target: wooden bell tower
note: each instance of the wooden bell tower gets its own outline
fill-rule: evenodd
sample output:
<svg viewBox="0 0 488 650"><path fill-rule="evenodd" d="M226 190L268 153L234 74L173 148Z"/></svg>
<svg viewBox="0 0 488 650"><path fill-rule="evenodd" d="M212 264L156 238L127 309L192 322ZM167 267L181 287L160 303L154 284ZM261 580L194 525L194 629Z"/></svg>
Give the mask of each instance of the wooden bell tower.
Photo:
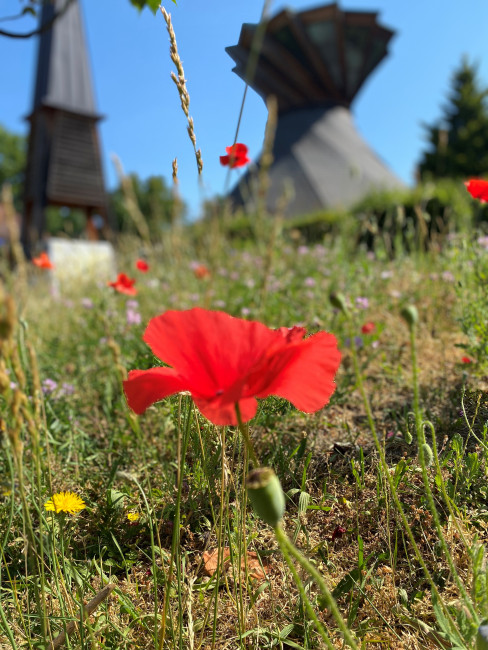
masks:
<svg viewBox="0 0 488 650"><path fill-rule="evenodd" d="M30 258L33 243L44 237L46 225L45 208L50 205L80 209L85 212L87 219L87 231L89 239L97 239L97 230L91 217L99 214L107 225L107 206L97 127L101 116L96 112L89 63L80 10L79 0L72 0L65 9L66 0L44 0L40 20L41 27L50 23L55 15L59 14L49 28L41 32L37 63L37 70L32 111L27 119L30 123L22 229L21 237L25 252Z"/></svg>

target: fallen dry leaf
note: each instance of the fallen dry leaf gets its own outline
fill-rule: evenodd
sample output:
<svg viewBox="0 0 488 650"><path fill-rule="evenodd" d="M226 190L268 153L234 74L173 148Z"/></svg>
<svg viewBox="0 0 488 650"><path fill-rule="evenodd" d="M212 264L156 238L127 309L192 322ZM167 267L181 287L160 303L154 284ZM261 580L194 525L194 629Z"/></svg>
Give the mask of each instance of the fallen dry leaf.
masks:
<svg viewBox="0 0 488 650"><path fill-rule="evenodd" d="M247 556L248 576L261 582L265 580L267 576L260 563L256 552L248 551ZM213 576L217 569L219 554L219 549L213 549L203 553L204 569L205 573L210 576ZM224 571L227 571L230 565L230 549L226 546L222 551ZM245 571L245 558L241 557L241 571Z"/></svg>

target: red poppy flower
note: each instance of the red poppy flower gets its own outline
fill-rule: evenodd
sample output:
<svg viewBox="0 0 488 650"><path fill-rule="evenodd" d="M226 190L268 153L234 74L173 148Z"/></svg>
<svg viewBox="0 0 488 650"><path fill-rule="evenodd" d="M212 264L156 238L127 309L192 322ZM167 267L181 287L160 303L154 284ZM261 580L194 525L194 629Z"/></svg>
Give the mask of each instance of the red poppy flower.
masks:
<svg viewBox="0 0 488 650"><path fill-rule="evenodd" d="M135 279L131 279L125 274L119 273L116 282L108 282L106 285L113 288L120 293L133 296L137 294L137 289L133 286L135 283Z"/></svg>
<svg viewBox="0 0 488 650"><path fill-rule="evenodd" d="M376 327L375 323L371 322L366 322L361 328L361 332L364 334L368 334L372 333L375 329Z"/></svg>
<svg viewBox="0 0 488 650"><path fill-rule="evenodd" d="M54 264L50 261L48 254L46 252L42 252L38 257L32 259L33 264L38 267L44 269L53 269L55 268Z"/></svg>
<svg viewBox="0 0 488 650"><path fill-rule="evenodd" d="M220 161L223 166L227 166L227 165L231 168L241 167L244 166L250 162L250 160L247 155L248 150L247 146L241 143L237 143L229 147L226 147L226 151L228 155L220 156Z"/></svg>
<svg viewBox="0 0 488 650"><path fill-rule="evenodd" d="M477 179L472 179L465 182L466 189L470 193L473 198L478 199L482 202L488 202L488 181Z"/></svg>
<svg viewBox="0 0 488 650"><path fill-rule="evenodd" d="M197 279L204 279L208 277L210 277L211 274L208 268L204 265L197 265L193 270L194 274Z"/></svg>
<svg viewBox="0 0 488 650"><path fill-rule="evenodd" d="M341 356L334 336L325 332L320 332L304 340L305 329L298 327L273 330L258 322L235 318L223 312L195 308L185 311L168 311L150 321L143 338L155 355L172 367L158 367L147 370L133 370L123 384L129 407L139 415L152 404L170 395L183 391L189 391L202 414L215 425L237 425L235 406L237 402L243 422L253 419L257 409L256 399L274 395L287 399L304 412L315 412L327 403L335 388L334 377L339 365Z"/></svg>
<svg viewBox="0 0 488 650"><path fill-rule="evenodd" d="M138 259L136 262L136 268L140 271L145 273L146 272L149 270L149 266L147 262L146 261L142 259Z"/></svg>
<svg viewBox="0 0 488 650"><path fill-rule="evenodd" d="M469 364L473 363L473 361L470 357L464 356L463 356L461 360L463 364Z"/></svg>

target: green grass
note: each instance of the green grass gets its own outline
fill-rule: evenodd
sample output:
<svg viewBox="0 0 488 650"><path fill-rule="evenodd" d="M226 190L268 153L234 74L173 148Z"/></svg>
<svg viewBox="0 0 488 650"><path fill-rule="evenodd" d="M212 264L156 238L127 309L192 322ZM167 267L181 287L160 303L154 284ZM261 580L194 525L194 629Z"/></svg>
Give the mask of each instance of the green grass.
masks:
<svg viewBox="0 0 488 650"><path fill-rule="evenodd" d="M164 648L325 648L307 602L337 649L342 646L341 633L325 608L316 582L295 562L303 586L300 594L271 529L256 519L245 502L245 454L238 430L220 430L197 415L187 396L170 398L137 418L128 411L120 385L127 369L151 367L156 362L141 338L148 319L166 310L203 306L263 322L272 327L302 324L311 332L324 329L337 335L343 357L335 394L326 409L306 417L283 400L270 398L261 404L250 431L261 461L276 470L286 495L285 531L325 580L359 648L434 648L450 642L453 647L473 648L473 634L488 610L484 554L488 525L486 475L488 403L484 391L484 339L474 328L473 310L483 317L483 283L478 272L486 253L466 236L451 241L441 253L399 255L394 261L359 250L352 254L347 240L309 246L286 235L272 240L265 227L258 244L237 244L224 238L216 227L204 241L183 232L148 251L150 272L137 275L139 324L127 323L127 297L113 292L102 283L52 297L46 277L33 271L25 295L16 276L6 276L4 299L10 289L15 294L19 319L2 315L3 340L0 373L2 422L0 536L0 648L43 648L80 614L80 607L110 582L116 588L66 644L72 648L158 648L164 620ZM435 433L440 460L423 471L416 443L416 423L429 419ZM87 509L63 519L45 511L43 503L58 491L73 491L84 499ZM406 304L416 304L420 315L417 333L418 393L413 380L409 330L399 313ZM119 268L132 273L141 242L126 239L119 245ZM210 577L204 566L205 551L229 547L231 560ZM350 320L328 302L330 291L341 291L350 303ZM244 561L253 550L267 573L263 582ZM197 260L212 270L210 279L197 280L190 265ZM367 405L389 468L385 468L374 446ZM58 383L56 391L44 395L41 386L48 378ZM361 335L361 326L371 320L376 326L372 334ZM361 336L355 365L350 339ZM475 363L463 365L461 358L469 353ZM139 513L137 522L129 522L128 513ZM432 449L432 428L424 431ZM432 488L431 504L423 480ZM369 401L361 396L359 377ZM331 540L339 526L346 530Z"/></svg>

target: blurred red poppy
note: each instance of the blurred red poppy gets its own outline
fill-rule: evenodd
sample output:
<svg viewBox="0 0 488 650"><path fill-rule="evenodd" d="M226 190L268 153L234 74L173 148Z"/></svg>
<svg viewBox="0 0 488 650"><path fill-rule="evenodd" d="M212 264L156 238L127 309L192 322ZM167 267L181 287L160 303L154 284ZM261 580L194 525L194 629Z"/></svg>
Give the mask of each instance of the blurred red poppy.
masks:
<svg viewBox="0 0 488 650"><path fill-rule="evenodd" d="M473 361L470 357L464 356L463 356L461 360L463 364L469 364L473 363Z"/></svg>
<svg viewBox="0 0 488 650"><path fill-rule="evenodd" d="M149 270L149 266L147 262L146 261L142 259L138 259L136 262L136 268L140 271L145 273L146 272Z"/></svg>
<svg viewBox="0 0 488 650"><path fill-rule="evenodd" d="M38 257L32 259L32 263L36 266L43 269L53 269L55 268L54 264L50 261L48 254L46 252L42 252Z"/></svg>
<svg viewBox="0 0 488 650"><path fill-rule="evenodd" d="M375 329L376 327L375 323L371 322L366 322L361 328L361 332L364 334L368 334L372 333Z"/></svg>
<svg viewBox="0 0 488 650"><path fill-rule="evenodd" d="M120 293L133 296L137 294L137 289L133 286L135 283L135 279L130 279L127 275L123 273L119 273L116 282L108 282L106 285L113 288Z"/></svg>
<svg viewBox="0 0 488 650"><path fill-rule="evenodd" d="M211 276L211 274L208 268L204 265L197 265L193 270L194 274L197 279L203 279Z"/></svg>
<svg viewBox="0 0 488 650"><path fill-rule="evenodd" d="M471 179L465 182L466 189L470 193L473 198L478 199L482 202L488 202L488 181L477 179Z"/></svg>
<svg viewBox="0 0 488 650"><path fill-rule="evenodd" d="M253 418L257 410L257 399L274 395L287 399L299 409L309 413L319 410L327 403L335 389L334 379L341 357L335 337L323 331L303 340L306 330L300 327L271 329L259 322L235 318L223 312L195 308L185 311L168 311L150 321L143 338L155 355L172 367L158 367L147 370L133 370L123 384L129 407L139 415L152 404L170 395L183 391L189 391L202 414L215 425L237 425L236 407L237 403L244 423Z"/></svg>
<svg viewBox="0 0 488 650"><path fill-rule="evenodd" d="M241 167L244 166L250 162L250 160L247 155L248 150L247 146L241 143L237 143L229 147L226 147L226 151L228 155L220 156L220 161L223 166L227 166L227 165L231 168Z"/></svg>

